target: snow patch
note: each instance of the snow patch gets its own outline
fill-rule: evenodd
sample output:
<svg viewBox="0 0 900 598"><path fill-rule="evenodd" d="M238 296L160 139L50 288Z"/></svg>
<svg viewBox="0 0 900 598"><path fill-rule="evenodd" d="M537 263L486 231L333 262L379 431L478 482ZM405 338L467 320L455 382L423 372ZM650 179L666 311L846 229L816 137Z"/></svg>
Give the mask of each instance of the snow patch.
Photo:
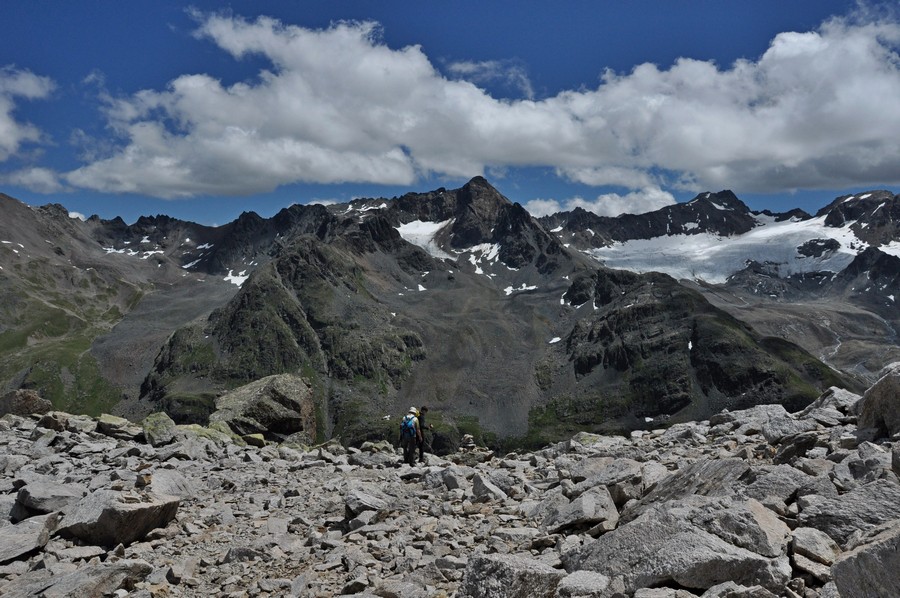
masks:
<svg viewBox="0 0 900 598"><path fill-rule="evenodd" d="M408 242L422 248L434 257L442 259L453 259L453 257L440 249L435 241L435 237L438 232L446 226L452 223L454 219L450 219L440 222L436 222L416 220L399 226L397 229L402 238Z"/></svg>
<svg viewBox="0 0 900 598"><path fill-rule="evenodd" d="M249 278L245 270L237 274L233 274L233 270L229 270L228 276L224 277L224 281L232 283L239 287Z"/></svg>
<svg viewBox="0 0 900 598"><path fill-rule="evenodd" d="M896 257L900 257L900 241L891 241L891 242L878 248L885 253Z"/></svg>
<svg viewBox="0 0 900 598"><path fill-rule="evenodd" d="M561 337L554 337L547 343L550 344L554 344L559 342L562 340Z"/></svg>
<svg viewBox="0 0 900 598"><path fill-rule="evenodd" d="M524 283L518 288L514 288L511 286L505 288L504 291L507 296L511 295L513 292L533 290L537 289L537 285L531 285L529 286Z"/></svg>

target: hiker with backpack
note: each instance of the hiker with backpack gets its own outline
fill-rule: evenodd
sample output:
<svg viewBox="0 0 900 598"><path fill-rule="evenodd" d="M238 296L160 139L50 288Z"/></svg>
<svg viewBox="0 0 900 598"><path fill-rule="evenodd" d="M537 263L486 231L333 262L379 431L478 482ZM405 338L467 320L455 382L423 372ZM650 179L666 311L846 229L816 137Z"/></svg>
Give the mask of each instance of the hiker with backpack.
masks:
<svg viewBox="0 0 900 598"><path fill-rule="evenodd" d="M418 416L421 438L418 443L419 463L423 464L426 462L424 456L426 440L425 439L425 430L433 430L434 426L426 424L425 416L428 411L428 406L422 406L419 411L419 415Z"/></svg>
<svg viewBox="0 0 900 598"><path fill-rule="evenodd" d="M419 412L415 407L411 407L408 412L401 421L400 428L400 442L403 452L404 462L411 466L415 466L415 454L416 450L423 438L418 419Z"/></svg>

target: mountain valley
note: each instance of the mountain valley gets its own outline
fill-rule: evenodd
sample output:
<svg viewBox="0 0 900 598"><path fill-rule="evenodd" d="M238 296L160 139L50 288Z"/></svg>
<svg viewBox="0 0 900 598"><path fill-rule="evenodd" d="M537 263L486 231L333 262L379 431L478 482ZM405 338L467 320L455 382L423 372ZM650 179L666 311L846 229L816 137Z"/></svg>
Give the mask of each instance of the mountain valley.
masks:
<svg viewBox="0 0 900 598"><path fill-rule="evenodd" d="M428 404L448 451L465 432L482 442L540 446L579 431L618 432L656 423L702 419L721 410L774 402L798 410L832 385L859 391L872 383L883 366L900 358L896 340L900 201L886 191L837 198L814 217L797 210L785 214L753 213L732 192L708 193L649 214L603 218L581 210L535 219L478 176L461 188L331 205L290 206L267 220L251 212L222 227L208 227L163 216L143 217L130 226L120 219L72 219L60 205L30 208L7 196L0 197L4 217L0 227L0 379L6 389L32 388L67 411L94 414L110 410L134 420L163 409L180 423L205 423L223 393L271 374L298 373L309 381L316 399L319 441L336 436L351 444L394 436L390 418L412 405Z"/></svg>

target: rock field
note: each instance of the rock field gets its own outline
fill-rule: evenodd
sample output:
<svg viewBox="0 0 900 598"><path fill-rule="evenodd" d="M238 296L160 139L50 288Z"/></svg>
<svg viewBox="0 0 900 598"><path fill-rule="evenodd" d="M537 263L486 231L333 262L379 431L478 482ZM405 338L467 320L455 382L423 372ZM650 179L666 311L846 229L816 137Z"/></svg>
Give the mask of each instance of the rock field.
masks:
<svg viewBox="0 0 900 598"><path fill-rule="evenodd" d="M777 404L718 414L709 419L615 438L584 434L534 453L499 455L473 445L411 469L388 442L347 449L335 442L316 447L265 442L261 436L237 437L224 426L178 426L159 414L139 425L109 415L96 418L51 412L0 417L0 596L45 596L312 596L451 597L465 598L614 597L654 598L881 597L900 596L900 364L893 364L862 397L833 387L802 412L791 414Z"/></svg>

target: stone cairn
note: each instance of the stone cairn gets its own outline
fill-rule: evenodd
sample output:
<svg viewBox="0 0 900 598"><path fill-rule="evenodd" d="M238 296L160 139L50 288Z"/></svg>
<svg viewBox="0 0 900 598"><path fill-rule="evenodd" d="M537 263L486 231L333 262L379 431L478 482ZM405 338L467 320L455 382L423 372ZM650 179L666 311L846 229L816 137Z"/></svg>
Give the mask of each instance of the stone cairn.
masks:
<svg viewBox="0 0 900 598"><path fill-rule="evenodd" d="M0 596L109 596L162 597L181 596L311 596L507 598L651 598L884 597L900 595L900 366L894 366L862 397L833 387L799 414L774 404L718 414L708 420L610 438L584 433L534 453L496 456L474 446L421 467L402 466L396 448L385 442L347 449L335 442L311 448L285 442L251 446L221 427L177 426L161 413L138 425L110 416L95 418L54 412L26 416L7 414L0 421Z"/></svg>

